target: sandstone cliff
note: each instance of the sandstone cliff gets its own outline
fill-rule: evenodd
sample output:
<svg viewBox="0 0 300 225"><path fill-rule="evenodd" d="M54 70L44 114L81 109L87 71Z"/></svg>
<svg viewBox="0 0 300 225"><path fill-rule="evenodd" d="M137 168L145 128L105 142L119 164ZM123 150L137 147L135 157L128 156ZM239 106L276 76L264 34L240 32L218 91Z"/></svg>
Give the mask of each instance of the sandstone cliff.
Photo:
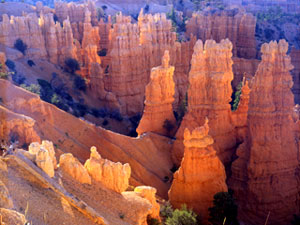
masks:
<svg viewBox="0 0 300 225"><path fill-rule="evenodd" d="M188 106L188 110L176 134L176 141L174 142L172 155L176 164L179 165L182 157L183 157L183 136L185 128L192 130L204 123L204 117L209 117L210 135L215 139L214 147L218 155L223 163L228 163L231 159L232 151L236 143L234 131L234 128L231 121L231 109L230 104L232 91L231 82L233 80L232 63L232 43L227 39L217 43L212 40L206 41L204 45L202 41L198 40L194 48L194 52L191 63L191 69L189 75Z"/></svg>
<svg viewBox="0 0 300 225"><path fill-rule="evenodd" d="M217 40L215 41L219 42L223 39L228 38L233 44L233 55L238 57L247 58L256 58L256 45L255 36L256 18L252 14L244 12L238 9L231 9L233 10L228 10L213 12L200 12L194 13L191 19L187 22L186 29L186 33L188 37L191 34L195 35L199 39L204 41L210 39Z"/></svg>
<svg viewBox="0 0 300 225"><path fill-rule="evenodd" d="M173 79L174 67L169 65L169 61L170 59L168 50L165 53L162 59L162 66L156 67L152 69L150 77L150 81L146 88L145 94L146 94L144 113L137 129L137 133L140 135L146 132L150 132L151 131L159 134L166 135L170 134L171 130L166 129L164 126L167 119L171 125L172 123L174 127L176 122L173 112L172 104L174 100L175 84Z"/></svg>
<svg viewBox="0 0 300 225"><path fill-rule="evenodd" d="M294 102L291 90L293 83L292 78L289 71L293 69L290 57L286 54L288 49L288 45L286 41L282 40L278 43L272 42L263 45L261 49L262 55L262 60L255 75L251 88L248 116L248 131L247 138L243 144L238 148L237 153L238 159L232 163L232 176L230 180L230 186L234 191L240 207L239 212L240 220L249 224L263 224L269 212L270 214L268 224L286 224L290 222L293 214L298 212L299 208L297 203L298 199L298 185L297 181L298 159L298 151L295 133L295 125L293 119L293 112Z"/></svg>
<svg viewBox="0 0 300 225"><path fill-rule="evenodd" d="M212 206L213 196L219 192L227 192L227 186L225 182L226 178L225 169L222 163L216 154L216 152L212 146L213 142L213 138L208 134L209 130L208 124L208 120L206 119L204 126L196 128L191 133L188 128L185 129L184 136L184 156L179 169L174 175L174 179L169 193L169 199L172 205L177 208L180 208L182 204L185 204L199 214L204 221L207 221L208 217L208 208Z"/></svg>

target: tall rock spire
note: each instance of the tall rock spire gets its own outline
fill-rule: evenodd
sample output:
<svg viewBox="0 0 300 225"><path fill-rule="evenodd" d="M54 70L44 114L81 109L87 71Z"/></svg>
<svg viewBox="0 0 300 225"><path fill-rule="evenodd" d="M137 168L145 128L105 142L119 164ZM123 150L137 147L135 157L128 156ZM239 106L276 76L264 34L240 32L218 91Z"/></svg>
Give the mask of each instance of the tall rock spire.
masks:
<svg viewBox="0 0 300 225"><path fill-rule="evenodd" d="M175 118L173 113L172 104L174 100L175 84L173 78L174 71L175 67L169 65L170 56L169 55L169 51L165 51L164 55L162 58L162 65L158 67L153 68L151 72L149 84L146 87L146 96L144 112L143 116L137 129L137 132L139 135L145 132L152 131L161 134L166 135L170 132L164 126L165 121L168 120L171 124L175 125Z"/></svg>
<svg viewBox="0 0 300 225"><path fill-rule="evenodd" d="M288 44L284 39L278 43L273 41L268 44L264 44L261 49L262 55L262 61L259 66L251 86L251 90L248 114L248 137L244 143L238 148L237 153L238 159L232 163L232 176L230 180L230 186L235 192L235 197L238 199L240 220L248 224L263 224L268 214L270 213L268 224L286 224L291 221L293 214L297 213L299 209L298 200L298 186L297 181L298 159L298 150L295 135L295 124L292 117L294 104L293 95L291 91L293 84L292 78L289 71L293 69L290 58L287 54L288 48Z"/></svg>
<svg viewBox="0 0 300 225"><path fill-rule="evenodd" d="M180 127L177 132L173 150L173 158L176 164L180 164L181 159L183 155L183 148L182 141L185 128L192 130L204 123L205 116L210 119L210 135L214 138L215 142L214 146L220 159L225 163L231 161L232 150L235 145L235 141L234 128L231 122L231 108L230 104L232 91L231 84L233 77L232 66L233 62L231 58L232 56L232 43L227 39L217 43L212 40L206 41L204 46L202 41L198 40L194 47L194 51L191 62L191 69L189 75L188 106L188 112L184 117Z"/></svg>

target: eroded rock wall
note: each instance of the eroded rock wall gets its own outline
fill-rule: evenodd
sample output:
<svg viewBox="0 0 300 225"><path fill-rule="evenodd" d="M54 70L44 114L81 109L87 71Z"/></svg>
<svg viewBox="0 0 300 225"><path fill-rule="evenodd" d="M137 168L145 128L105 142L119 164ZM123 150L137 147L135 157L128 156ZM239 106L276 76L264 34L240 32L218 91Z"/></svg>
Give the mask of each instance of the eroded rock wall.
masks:
<svg viewBox="0 0 300 225"><path fill-rule="evenodd" d="M213 12L198 12L194 13L191 19L187 23L186 28L186 32L187 36L194 35L199 39L205 41L209 39L213 39L219 42L223 39L227 38L232 42L233 46L233 55L238 57L247 58L256 58L256 45L255 36L256 18L252 14L244 12L238 9L231 9L233 10L228 10Z"/></svg>

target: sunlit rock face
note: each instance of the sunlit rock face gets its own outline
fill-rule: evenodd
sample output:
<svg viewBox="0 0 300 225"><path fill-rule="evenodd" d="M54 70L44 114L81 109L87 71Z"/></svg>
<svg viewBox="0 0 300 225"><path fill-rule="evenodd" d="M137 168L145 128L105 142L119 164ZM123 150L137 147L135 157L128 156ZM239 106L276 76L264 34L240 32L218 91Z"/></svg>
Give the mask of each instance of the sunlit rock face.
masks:
<svg viewBox="0 0 300 225"><path fill-rule="evenodd" d="M102 159L100 155L97 151L96 147L91 147L91 153L90 158L86 161L84 166L93 180L102 184L106 187L110 189L120 193L124 191L128 188L129 183L129 179L131 175L131 169L128 163L123 165L119 162L115 163L106 159Z"/></svg>
<svg viewBox="0 0 300 225"><path fill-rule="evenodd" d="M143 116L137 129L137 133L140 134L151 131L159 134L168 135L168 130L164 126L165 121L168 120L171 125L172 123L174 127L176 122L173 112L172 104L174 100L175 84L173 79L174 67L169 65L169 52L165 50L165 53L162 59L162 65L158 67L153 68L151 72L149 84L146 87L145 96L146 94L145 106Z"/></svg>
<svg viewBox="0 0 300 225"><path fill-rule="evenodd" d="M201 40L198 40L194 48L194 52L191 63L191 69L189 75L188 106L188 111L184 117L176 136L176 141L174 142L172 155L175 163L179 166L182 156L183 158L183 146L182 141L185 128L192 130L204 123L205 116L209 118L210 134L215 139L214 147L223 164L230 162L234 147L236 143L236 138L234 132L234 127L231 121L231 108L230 104L232 92L231 83L233 79L232 64L232 43L227 39L217 43L212 40L206 41L204 45Z"/></svg>
<svg viewBox="0 0 300 225"><path fill-rule="evenodd" d="M204 41L210 39L216 40L218 42L223 39L228 38L232 42L233 46L233 55L238 57L247 58L256 58L256 43L255 36L256 18L252 14L244 12L238 9L232 9L234 10L229 10L213 12L200 12L194 13L192 17L188 22L186 26L186 33L189 37L191 33L198 38Z"/></svg>
<svg viewBox="0 0 300 225"><path fill-rule="evenodd" d="M159 220L160 220L160 205L157 201L155 194L156 194L156 189L152 187L148 186L139 186L135 188L134 191L137 195L148 200L151 204L152 206L150 214L151 218L155 218Z"/></svg>
<svg viewBox="0 0 300 225"><path fill-rule="evenodd" d="M252 82L248 114L248 132L246 141L238 148L237 153L238 159L232 163L232 176L230 180L230 187L234 190L235 196L238 200L240 220L248 224L263 224L269 212L270 214L268 224L286 224L290 222L294 213L297 213L299 209L298 200L298 184L297 180L298 160L298 151L295 132L295 125L293 119L293 113L294 101L291 89L293 85L292 77L289 71L293 69L290 57L286 54L288 49L288 43L282 39L279 43L275 42L271 42L263 45L261 49L262 55L262 60Z"/></svg>
<svg viewBox="0 0 300 225"><path fill-rule="evenodd" d="M177 208L180 208L182 204L185 204L199 214L204 221L207 221L208 217L208 208L212 206L213 197L217 192L227 191L227 186L225 182L226 178L225 170L223 164L219 159L212 145L214 141L212 137L209 134L208 120L206 119L204 126L196 128L191 132L186 127L184 134L184 156L179 169L174 175L174 179L169 194L169 198L172 205Z"/></svg>
<svg viewBox="0 0 300 225"><path fill-rule="evenodd" d="M59 163L59 167L63 173L68 175L79 182L83 184L91 184L91 178L88 173L88 172L84 166L80 163L78 159L74 157L71 153L65 153L60 156Z"/></svg>

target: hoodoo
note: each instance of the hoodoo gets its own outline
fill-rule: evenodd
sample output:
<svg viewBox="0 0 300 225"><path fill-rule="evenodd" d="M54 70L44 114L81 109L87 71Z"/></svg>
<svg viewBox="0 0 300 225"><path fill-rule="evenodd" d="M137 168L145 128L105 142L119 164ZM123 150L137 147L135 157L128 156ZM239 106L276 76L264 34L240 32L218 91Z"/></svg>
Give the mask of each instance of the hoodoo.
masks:
<svg viewBox="0 0 300 225"><path fill-rule="evenodd" d="M166 50L162 59L162 65L158 67L153 68L151 72L150 79L151 79L149 83L146 87L145 96L146 94L144 113L137 130L138 135L151 131L159 134L168 135L171 130L168 130L165 124L166 122L173 126L175 126L176 121L173 112L172 104L174 100L175 84L173 79L174 67L169 65L169 61L170 59L168 50L167 52Z"/></svg>
<svg viewBox="0 0 300 225"><path fill-rule="evenodd" d="M261 49L262 55L262 61L259 66L254 78L251 89L248 116L248 129L247 138L243 144L238 148L237 153L238 159L232 163L232 176L230 180L230 188L233 189L239 204L239 215L241 219L248 224L263 224L269 213L269 224L286 224L292 220L292 216L297 213L299 209L298 203L298 184L297 180L298 160L298 151L295 133L295 124L293 120L293 113L294 101L291 89L293 85L292 77L289 71L293 69L290 58L287 54L288 48L288 43L281 39L278 43L273 41L268 44L264 44Z"/></svg>
<svg viewBox="0 0 300 225"><path fill-rule="evenodd" d="M184 132L184 156L179 169L174 175L174 179L169 194L169 199L173 206L180 208L182 204L186 204L196 212L206 221L208 218L208 208L212 206L213 198L214 195L219 192L226 192L227 190L225 169L222 163L219 159L212 145L214 142L213 138L208 134L209 132L208 120L206 117L205 124L201 127L195 128L191 133L187 127Z"/></svg>
<svg viewBox="0 0 300 225"><path fill-rule="evenodd" d="M176 136L177 139L174 143L173 153L172 151L174 161L179 165L183 154L183 148L182 141L185 128L192 130L204 123L205 117L208 117L210 122L210 135L215 139L214 147L221 160L226 163L231 161L232 149L235 145L234 127L231 122L231 109L230 104L232 91L231 82L233 80L232 63L232 43L227 39L217 43L212 40L206 41L204 45L202 41L198 40L194 48L194 52L191 63L191 69L189 75L188 105L188 109L187 113L184 117Z"/></svg>

